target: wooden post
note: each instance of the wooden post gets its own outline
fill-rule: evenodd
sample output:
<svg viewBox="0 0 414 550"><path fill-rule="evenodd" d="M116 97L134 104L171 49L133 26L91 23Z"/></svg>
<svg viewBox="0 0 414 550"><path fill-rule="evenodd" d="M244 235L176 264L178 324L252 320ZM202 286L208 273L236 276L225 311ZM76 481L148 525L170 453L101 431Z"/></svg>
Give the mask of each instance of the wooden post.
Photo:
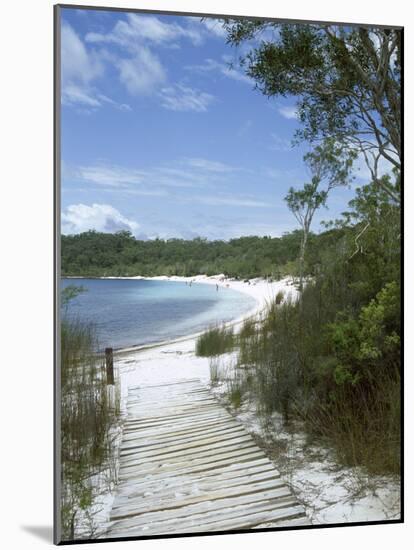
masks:
<svg viewBox="0 0 414 550"><path fill-rule="evenodd" d="M110 385L114 385L114 380L113 359L113 350L111 347L107 347L106 349L105 347L106 370L107 378L107 384Z"/></svg>

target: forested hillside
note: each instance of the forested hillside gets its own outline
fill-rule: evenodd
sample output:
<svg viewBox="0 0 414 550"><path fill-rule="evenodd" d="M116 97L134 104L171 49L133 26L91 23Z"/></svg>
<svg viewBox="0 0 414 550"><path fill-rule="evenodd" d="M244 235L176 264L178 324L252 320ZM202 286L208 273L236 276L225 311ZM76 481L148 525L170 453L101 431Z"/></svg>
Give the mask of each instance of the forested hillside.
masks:
<svg viewBox="0 0 414 550"><path fill-rule="evenodd" d="M188 240L177 239L144 241L135 239L130 233L124 231L112 234L90 231L77 235L62 236L62 275L103 276L141 276L170 275L191 276L202 273L209 275L221 273L234 277L246 278L265 276L277 278L295 272L301 236L301 231L295 231L277 238L251 236L224 241L209 241L199 238ZM318 249L325 246L324 243L339 237L340 231L336 229L318 236L312 235L309 242L308 264L312 265L317 261Z"/></svg>

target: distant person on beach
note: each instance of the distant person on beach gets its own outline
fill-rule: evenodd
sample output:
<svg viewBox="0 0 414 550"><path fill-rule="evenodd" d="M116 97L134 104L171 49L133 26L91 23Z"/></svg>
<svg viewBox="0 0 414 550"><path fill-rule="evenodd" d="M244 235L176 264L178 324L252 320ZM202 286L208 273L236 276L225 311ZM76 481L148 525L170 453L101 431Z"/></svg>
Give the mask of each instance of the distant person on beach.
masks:
<svg viewBox="0 0 414 550"><path fill-rule="evenodd" d="M217 282L216 285L216 291L220 290L219 289Z"/></svg>

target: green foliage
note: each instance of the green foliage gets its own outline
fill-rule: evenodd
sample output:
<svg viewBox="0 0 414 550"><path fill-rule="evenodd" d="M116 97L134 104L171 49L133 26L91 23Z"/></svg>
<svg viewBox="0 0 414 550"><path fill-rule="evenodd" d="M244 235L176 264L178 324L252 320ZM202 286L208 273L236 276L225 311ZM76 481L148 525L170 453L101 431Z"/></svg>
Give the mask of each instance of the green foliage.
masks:
<svg viewBox="0 0 414 550"><path fill-rule="evenodd" d="M212 327L206 331L197 338L195 351L197 356L207 357L211 357L232 351L235 345L235 339L233 327L227 327L224 325L220 327Z"/></svg>
<svg viewBox="0 0 414 550"><path fill-rule="evenodd" d="M356 155L354 151L348 152L337 144L335 140L330 138L325 138L322 144L316 146L303 157L312 177L310 183L305 183L301 189L290 188L285 199L289 209L299 223L302 231L299 259L299 289L302 294L305 264L305 254L310 230L314 215L319 208L326 205L329 194L335 187L343 186L349 183L351 178L350 173L353 161Z"/></svg>
<svg viewBox="0 0 414 550"><path fill-rule="evenodd" d="M350 382L354 384L364 379L374 377L378 374L378 370L386 366L391 369L400 367L400 291L398 282L394 281L385 285L377 295L368 305L362 307L357 319L351 318L330 324L329 328L334 351L339 363L335 371L337 383Z"/></svg>
<svg viewBox="0 0 414 550"><path fill-rule="evenodd" d="M230 393L229 399L230 398L231 403L235 409L239 409L241 405L242 401L242 392L241 388L237 387L234 387Z"/></svg>
<svg viewBox="0 0 414 550"><path fill-rule="evenodd" d="M254 335L255 333L256 321L252 318L248 318L243 321L243 322L239 332L239 337L242 339L246 339Z"/></svg>
<svg viewBox="0 0 414 550"><path fill-rule="evenodd" d="M212 275L222 273L228 276L246 279L261 276L277 279L281 277L281 267L287 263L294 261L298 254L300 239L300 231L287 234L279 238L261 237L243 237L226 241L209 241L199 238L187 241L180 239L142 241L136 239L126 231L112 234L89 231L78 235L62 236L62 276L145 276L166 275L193 276L199 274Z"/></svg>
<svg viewBox="0 0 414 550"><path fill-rule="evenodd" d="M279 291L276 296L275 299L275 303L276 305L280 305L282 302L284 297L284 293L283 291Z"/></svg>

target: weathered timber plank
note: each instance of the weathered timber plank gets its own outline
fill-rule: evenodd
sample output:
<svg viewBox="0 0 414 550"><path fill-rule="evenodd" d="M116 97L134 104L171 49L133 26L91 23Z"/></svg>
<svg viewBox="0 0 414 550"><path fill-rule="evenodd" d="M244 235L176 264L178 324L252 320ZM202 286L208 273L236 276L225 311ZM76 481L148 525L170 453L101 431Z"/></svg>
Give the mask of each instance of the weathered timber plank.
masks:
<svg viewBox="0 0 414 550"><path fill-rule="evenodd" d="M140 486L141 484L154 483L168 485L175 482L181 484L183 480L196 481L201 479L206 480L213 478L218 480L222 478L227 479L243 474L248 475L256 471L267 471L274 468L267 458L257 459L246 462L240 462L236 463L232 462L226 463L219 468L213 469L200 467L202 468L188 469L174 472L174 475L166 478L164 473L147 475L139 478L139 480L135 481L128 478L118 483L118 491L121 492L127 488Z"/></svg>
<svg viewBox="0 0 414 550"><path fill-rule="evenodd" d="M243 443L239 443L236 449L233 445L223 446L224 453L217 455L217 450L200 451L192 454L185 453L170 457L160 458L156 460L152 457L140 460L139 457L131 460L125 461L121 458L121 466L124 471L140 469L143 472L157 471L161 467L165 472L172 468L174 469L175 465L191 465L193 466L201 464L210 463L214 464L218 462L220 458L233 458L236 460L238 456L259 452L255 446L249 441Z"/></svg>
<svg viewBox="0 0 414 550"><path fill-rule="evenodd" d="M168 494L168 498L176 496L177 492L182 494L203 493L218 490L224 486L229 487L241 487L259 481L277 479L281 476L269 469L255 474L216 479L214 476L211 480L207 477L189 481L184 481L183 479L177 480L173 479L169 484L167 479L165 484L160 484L159 481L155 482L143 483L127 487L123 491L119 491L113 505L113 509L118 508L125 502L129 502L135 498L151 496L160 494L164 499Z"/></svg>
<svg viewBox="0 0 414 550"><path fill-rule="evenodd" d="M194 461L190 464L178 467L177 466L160 468L157 466L156 468L148 469L145 471L139 468L134 471L130 471L124 475L121 470L119 477L121 481L125 479L141 479L145 476L150 476L159 473L163 476L172 472L173 472L173 475L179 475L187 473L220 470L225 466L234 464L237 458L239 462L248 462L263 458L264 456L263 451L251 451L245 452L240 451L239 453L227 453L213 460L210 459L199 461L194 465Z"/></svg>
<svg viewBox="0 0 414 550"><path fill-rule="evenodd" d="M259 492L238 496L234 496L212 500L202 500L193 502L189 502L182 506L179 505L180 501L173 502L169 508L160 507L160 508L155 507L149 510L145 510L145 506L140 513L134 508L126 509L124 514L116 510L111 518L114 522L122 520L127 524L137 524L141 521L145 523L149 521L153 521L157 518L166 518L189 517L189 514L206 511L217 510L225 510L235 506L285 497L292 497L289 490L286 486L282 486L273 490L264 492Z"/></svg>
<svg viewBox="0 0 414 550"><path fill-rule="evenodd" d="M299 505L285 508L274 508L264 512L247 515L243 515L237 518L225 519L221 521L207 524L206 526L196 527L192 527L188 529L179 528L176 532L179 533L187 533L196 531L201 532L205 530L212 531L223 531L241 529L252 529L264 522L275 522L275 527L277 527L277 521L283 519L285 520L297 518L305 513L303 506Z"/></svg>
<svg viewBox="0 0 414 550"><path fill-rule="evenodd" d="M195 385L196 387L200 387L200 381L197 377L193 379L184 379L178 380L173 382L156 384L140 386L140 385L130 387L130 390L138 390L138 391L149 388L157 388L161 387L163 388L171 386L184 385L182 384L189 385Z"/></svg>
<svg viewBox="0 0 414 550"><path fill-rule="evenodd" d="M228 422L218 425L214 424L212 427L209 423L201 429L188 429L183 431L162 433L153 432L144 436L137 435L136 432L132 435L125 436L123 439L122 449L130 448L134 446L138 446L143 445L154 448L160 446L164 446L172 442L176 443L181 442L199 440L212 436L229 433L235 431L244 431L244 428L240 425Z"/></svg>
<svg viewBox="0 0 414 550"><path fill-rule="evenodd" d="M162 415L158 416L148 417L143 416L132 422L128 421L127 426L142 427L146 425L164 426L163 425L186 424L203 419L228 418L223 410L214 407L211 411L200 411L194 410L192 413L170 414L167 417Z"/></svg>
<svg viewBox="0 0 414 550"><path fill-rule="evenodd" d="M234 445L240 442L249 441L253 443L252 437L239 429L233 432L229 432L223 435L217 436L211 436L203 439L199 439L184 443L184 442L169 446L162 445L158 445L154 448L145 448L140 445L126 448L122 447L121 452L121 457L128 457L138 455L140 459L143 458L156 456L162 459L163 455L170 455L175 456L175 451L186 452L191 449L200 449L202 452L206 446L210 449L220 448L220 445L224 445L229 444Z"/></svg>
<svg viewBox="0 0 414 550"><path fill-rule="evenodd" d="M155 498L141 496L134 499L130 499L120 507L113 507L111 515L113 519L161 510L165 511L169 509L174 509L202 502L210 502L237 497L260 494L261 497L271 494L271 490L276 491L283 496L283 491L287 491L288 496L290 493L283 481L279 478L238 486L223 486L219 489L199 494L195 496L189 496L184 493L176 491L174 500L163 496Z"/></svg>
<svg viewBox="0 0 414 550"><path fill-rule="evenodd" d="M190 529L190 531L195 527L197 531L209 531L209 526L213 523L234 518L247 518L252 514L260 512L267 512L283 508L290 509L298 504L292 496L288 496L251 503L231 507L226 510L221 509L209 510L206 508L203 512L191 513L184 516L166 519L165 517L158 520L153 520L149 522L136 523L131 527L126 523L121 521L112 527L114 531L131 530L136 529L146 535L150 535L157 532L161 533L180 532L184 529Z"/></svg>
<svg viewBox="0 0 414 550"><path fill-rule="evenodd" d="M111 513L111 522L107 532L107 537L214 531L257 528L262 525L282 526L306 525L308 521L303 509L277 471L240 422L232 417L197 379L166 384L130 388L128 400L128 415L121 444L119 482Z"/></svg>

